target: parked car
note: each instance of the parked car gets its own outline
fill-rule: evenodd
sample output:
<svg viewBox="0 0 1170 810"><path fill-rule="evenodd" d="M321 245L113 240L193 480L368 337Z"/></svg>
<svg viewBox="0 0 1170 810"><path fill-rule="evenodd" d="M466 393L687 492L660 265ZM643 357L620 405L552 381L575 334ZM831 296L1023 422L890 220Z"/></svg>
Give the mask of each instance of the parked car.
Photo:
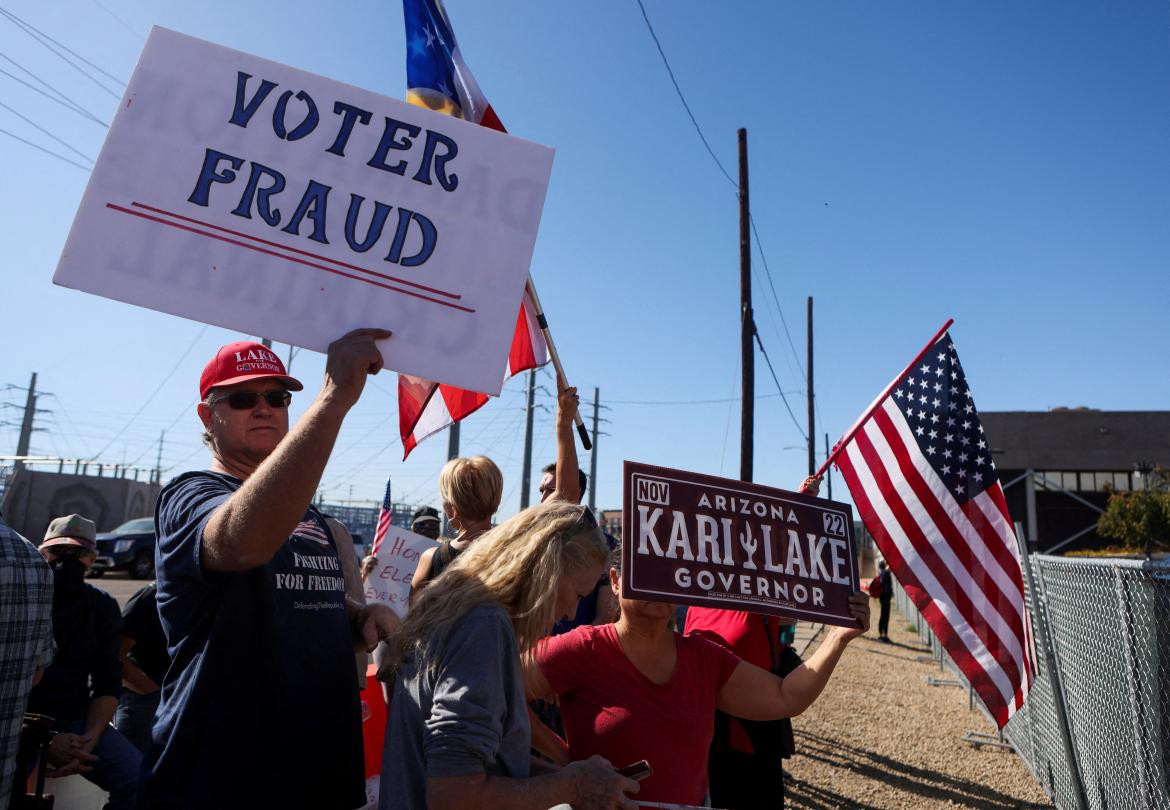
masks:
<svg viewBox="0 0 1170 810"><path fill-rule="evenodd" d="M154 558L156 541L154 520L153 516L133 519L122 524L110 532L97 534L98 557L90 572L92 576L100 576L107 571L127 570L134 579L148 579L154 576Z"/></svg>

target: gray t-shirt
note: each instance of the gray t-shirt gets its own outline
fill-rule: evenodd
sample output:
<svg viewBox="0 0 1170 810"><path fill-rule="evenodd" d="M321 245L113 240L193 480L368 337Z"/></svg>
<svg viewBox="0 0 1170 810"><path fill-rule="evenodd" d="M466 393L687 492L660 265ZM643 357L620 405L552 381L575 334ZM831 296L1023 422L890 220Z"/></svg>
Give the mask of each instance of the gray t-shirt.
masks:
<svg viewBox="0 0 1170 810"><path fill-rule="evenodd" d="M395 679L382 764L379 810L415 810L426 806L426 778L484 773L517 778L528 777L531 735L515 635L508 615L498 603L474 607L458 624L443 644L428 638L427 649L437 650L438 666L420 671L414 656L405 661Z"/></svg>

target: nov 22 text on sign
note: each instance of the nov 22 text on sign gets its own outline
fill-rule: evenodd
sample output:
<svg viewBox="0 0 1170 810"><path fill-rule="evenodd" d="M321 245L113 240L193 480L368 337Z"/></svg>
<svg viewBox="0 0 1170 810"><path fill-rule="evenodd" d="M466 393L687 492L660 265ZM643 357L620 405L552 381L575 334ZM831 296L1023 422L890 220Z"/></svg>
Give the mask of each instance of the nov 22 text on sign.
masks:
<svg viewBox="0 0 1170 810"><path fill-rule="evenodd" d="M55 284L320 351L352 328L381 327L395 334L381 346L386 368L492 395L499 394L551 170L552 149L326 78L157 27L151 33L116 114L76 216L54 278Z"/></svg>
<svg viewBox="0 0 1170 810"><path fill-rule="evenodd" d="M626 461L624 467L622 586L626 598L761 613L845 626L857 624L848 611L848 596L859 588L854 544L852 511L850 505L750 483Z"/></svg>

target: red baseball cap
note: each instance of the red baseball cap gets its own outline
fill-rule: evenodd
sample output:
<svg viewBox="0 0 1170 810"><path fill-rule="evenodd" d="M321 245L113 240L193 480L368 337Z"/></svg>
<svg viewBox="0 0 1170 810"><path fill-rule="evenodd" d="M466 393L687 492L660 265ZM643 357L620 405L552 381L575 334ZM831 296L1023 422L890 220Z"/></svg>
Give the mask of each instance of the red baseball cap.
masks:
<svg viewBox="0 0 1170 810"><path fill-rule="evenodd" d="M291 391L303 391L303 385L288 374L282 361L271 349L253 341L239 341L221 347L205 367L200 378L200 395L203 400L212 388L232 385L254 379L274 378L279 380Z"/></svg>

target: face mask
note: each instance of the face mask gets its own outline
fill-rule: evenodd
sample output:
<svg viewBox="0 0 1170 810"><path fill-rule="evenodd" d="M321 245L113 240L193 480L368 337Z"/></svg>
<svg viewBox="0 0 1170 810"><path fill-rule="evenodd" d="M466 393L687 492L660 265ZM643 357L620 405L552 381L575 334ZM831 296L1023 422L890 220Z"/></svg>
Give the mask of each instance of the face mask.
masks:
<svg viewBox="0 0 1170 810"><path fill-rule="evenodd" d="M75 594L84 588L84 579L87 568L76 556L66 555L57 558L50 565L54 575L55 594Z"/></svg>

